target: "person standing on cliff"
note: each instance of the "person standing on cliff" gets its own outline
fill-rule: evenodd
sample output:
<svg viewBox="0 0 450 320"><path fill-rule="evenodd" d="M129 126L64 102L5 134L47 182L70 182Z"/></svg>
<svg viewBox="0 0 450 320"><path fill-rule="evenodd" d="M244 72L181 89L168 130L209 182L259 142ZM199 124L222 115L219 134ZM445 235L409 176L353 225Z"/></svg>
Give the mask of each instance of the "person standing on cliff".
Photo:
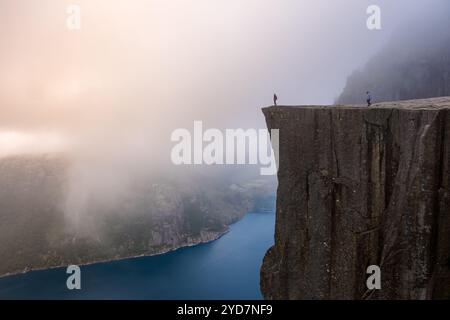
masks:
<svg viewBox="0 0 450 320"><path fill-rule="evenodd" d="M277 106L277 102L278 98L276 94L274 94L273 98L274 106Z"/></svg>
<svg viewBox="0 0 450 320"><path fill-rule="evenodd" d="M368 107L370 107L372 103L371 99L372 101L372 99L371 95L369 91L366 92L367 96L367 101Z"/></svg>

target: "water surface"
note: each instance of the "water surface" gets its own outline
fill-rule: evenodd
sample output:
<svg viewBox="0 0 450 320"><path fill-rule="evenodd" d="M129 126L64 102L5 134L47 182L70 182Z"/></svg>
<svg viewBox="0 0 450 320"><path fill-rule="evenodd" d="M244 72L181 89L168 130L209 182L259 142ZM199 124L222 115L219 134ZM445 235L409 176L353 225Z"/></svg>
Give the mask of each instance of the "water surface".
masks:
<svg viewBox="0 0 450 320"><path fill-rule="evenodd" d="M258 299L262 298L259 287L259 269L265 252L273 243L275 214L271 213L248 213L242 220L232 225L229 232L219 239L209 243L181 249L162 255L121 260L110 262L81 266L82 289L70 291L66 287L66 268L60 268L29 272L29 273L0 278L0 299Z"/></svg>

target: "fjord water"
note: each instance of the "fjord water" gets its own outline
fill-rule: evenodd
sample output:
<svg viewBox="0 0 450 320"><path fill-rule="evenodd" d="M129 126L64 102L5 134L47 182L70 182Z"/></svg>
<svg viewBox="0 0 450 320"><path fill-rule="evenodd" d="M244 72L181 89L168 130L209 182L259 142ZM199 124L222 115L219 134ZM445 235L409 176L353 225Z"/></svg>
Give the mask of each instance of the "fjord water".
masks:
<svg viewBox="0 0 450 320"><path fill-rule="evenodd" d="M24 274L0 278L0 299L194 299L262 299L259 287L259 271L265 251L273 244L275 213L248 213L244 218L230 227L230 231L219 239L210 243L179 249L175 251L155 256L135 258L81 266L81 290L68 290L66 286L66 268L59 268L29 272Z"/></svg>

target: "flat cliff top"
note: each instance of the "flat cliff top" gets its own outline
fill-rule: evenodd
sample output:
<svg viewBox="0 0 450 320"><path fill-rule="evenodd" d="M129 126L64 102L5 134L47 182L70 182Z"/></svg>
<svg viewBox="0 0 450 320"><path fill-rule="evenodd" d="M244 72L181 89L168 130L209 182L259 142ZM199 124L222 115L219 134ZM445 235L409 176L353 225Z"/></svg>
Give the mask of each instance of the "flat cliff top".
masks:
<svg viewBox="0 0 450 320"><path fill-rule="evenodd" d="M428 299L450 299L450 264L450 96L430 99L376 103L372 106L358 105L271 107L263 109L268 129L278 129L277 188L275 243L265 255L261 269L261 291L265 299L333 300L364 299L391 300ZM377 266L381 274L380 291L368 287L367 266Z"/></svg>
<svg viewBox="0 0 450 320"><path fill-rule="evenodd" d="M352 109L389 109L412 110L435 110L450 109L450 97L441 97L437 98L421 99L414 100L410 100L387 102L374 103L370 108L366 104L352 105L311 105L289 106L272 106L263 108L263 111L280 111L288 109L330 109L330 108L343 110Z"/></svg>

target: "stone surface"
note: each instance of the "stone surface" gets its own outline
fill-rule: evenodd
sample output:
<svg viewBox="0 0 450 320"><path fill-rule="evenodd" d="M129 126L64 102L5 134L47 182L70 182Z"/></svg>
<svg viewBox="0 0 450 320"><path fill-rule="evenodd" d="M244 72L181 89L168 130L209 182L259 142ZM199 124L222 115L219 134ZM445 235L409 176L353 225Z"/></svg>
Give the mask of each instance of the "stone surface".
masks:
<svg viewBox="0 0 450 320"><path fill-rule="evenodd" d="M266 299L450 299L450 97L376 104L371 107L338 105L332 106L269 107L263 109L269 129L280 129L280 157L279 161L275 245L266 253L261 270L261 290ZM366 284L366 268L370 265L379 265L381 269L382 290L368 291Z"/></svg>

